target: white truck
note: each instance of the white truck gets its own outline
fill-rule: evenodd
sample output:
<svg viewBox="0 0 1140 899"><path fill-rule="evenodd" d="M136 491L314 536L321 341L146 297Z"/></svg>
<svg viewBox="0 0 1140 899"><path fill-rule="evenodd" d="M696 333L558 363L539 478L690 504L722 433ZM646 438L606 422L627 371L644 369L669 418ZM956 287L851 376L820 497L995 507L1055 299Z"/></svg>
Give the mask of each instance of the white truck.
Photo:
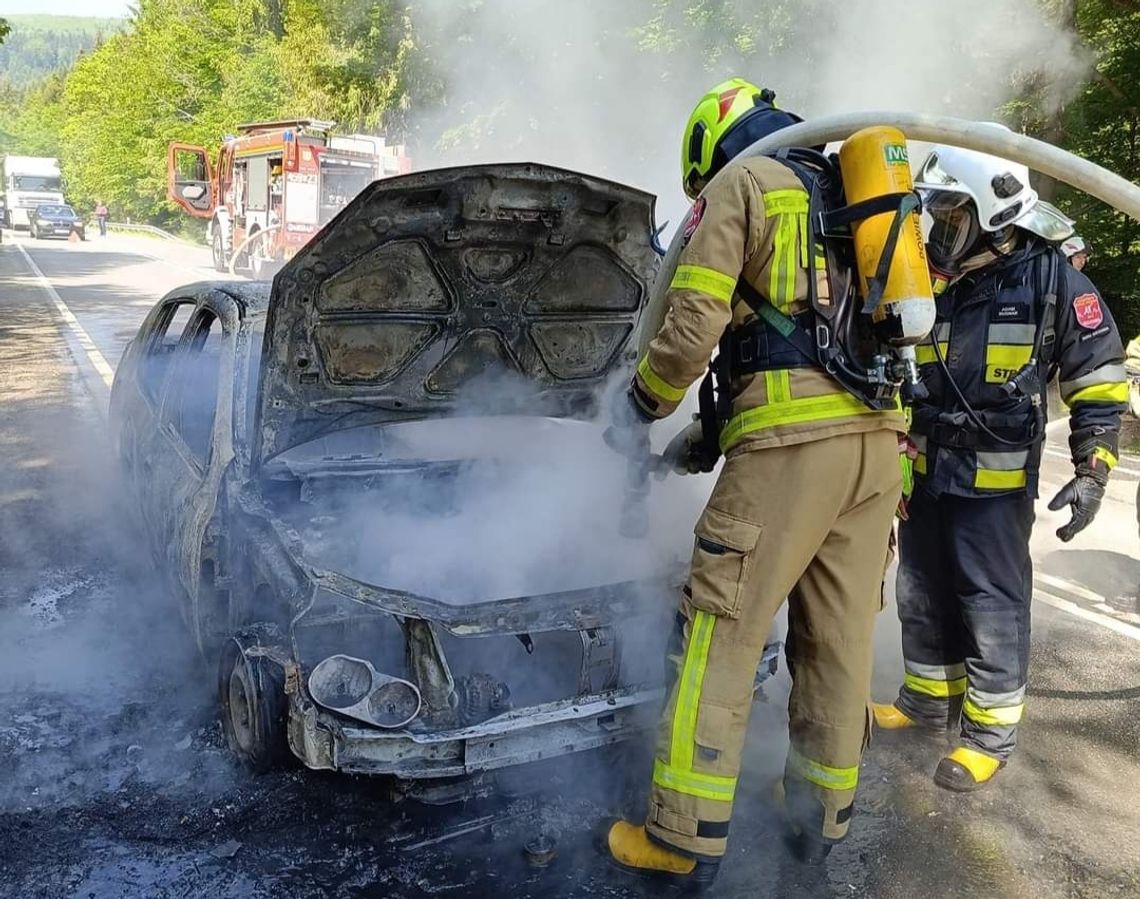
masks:
<svg viewBox="0 0 1140 899"><path fill-rule="evenodd" d="M65 200L62 191L59 165L57 158L6 155L3 159L2 186L3 223L5 227L27 229L29 225L29 212L34 208L44 204L64 204Z"/></svg>

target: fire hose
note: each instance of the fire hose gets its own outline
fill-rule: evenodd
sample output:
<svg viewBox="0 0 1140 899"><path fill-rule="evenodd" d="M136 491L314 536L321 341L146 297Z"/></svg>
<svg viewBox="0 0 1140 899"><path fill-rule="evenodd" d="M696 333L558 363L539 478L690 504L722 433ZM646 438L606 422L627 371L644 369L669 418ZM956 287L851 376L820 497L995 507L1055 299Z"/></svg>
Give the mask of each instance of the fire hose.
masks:
<svg viewBox="0 0 1140 899"><path fill-rule="evenodd" d="M263 239L281 228L281 224L273 224L254 232L243 240L241 244L233 251L228 268L228 272L232 277L236 277L236 265L243 252L258 239ZM253 272L252 258L250 261L250 270Z"/></svg>
<svg viewBox="0 0 1140 899"><path fill-rule="evenodd" d="M980 151L1024 164L1031 169L1069 185L1140 222L1140 187L1099 165L1040 140L1012 132L998 125L950 117L888 111L869 111L831 115L787 127L759 140L741 152L740 158L762 155L787 147L811 147L845 139L863 128L886 125L900 129L912 141L925 141ZM640 322L638 357L642 357L663 323L668 306L667 296L684 242L680 228L671 241ZM639 461L631 457L627 488L627 509L623 511L623 532L635 537L648 530L645 502L649 473L663 470L662 457L649 454L648 426L644 426L644 453Z"/></svg>

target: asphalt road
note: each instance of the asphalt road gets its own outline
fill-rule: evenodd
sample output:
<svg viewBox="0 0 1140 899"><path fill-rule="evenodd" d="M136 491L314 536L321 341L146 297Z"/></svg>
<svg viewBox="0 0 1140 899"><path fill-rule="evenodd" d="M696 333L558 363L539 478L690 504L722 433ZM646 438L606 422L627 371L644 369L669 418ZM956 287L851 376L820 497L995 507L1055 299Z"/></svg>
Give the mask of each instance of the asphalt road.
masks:
<svg viewBox="0 0 1140 899"><path fill-rule="evenodd" d="M37 242L5 232L0 259L0 584L0 897L220 897L653 896L606 866L593 851L590 826L604 815L637 809L645 759L637 750L534 766L488 783L485 795L459 806L433 808L394 794L388 782L294 770L255 778L234 765L222 748L213 705L213 676L200 666L116 485L103 419L109 376L125 344L155 299L182 283L213 277L206 251L143 238L112 236L83 243ZM785 853L768 796L786 748L785 677L776 678L755 710L729 854L715 896L1069 899L1140 895L1140 699L1140 616L1114 610L1105 600L1137 585L1136 475L1118 471L1099 520L1068 546L1052 536L1062 517L1041 508L1033 547L1038 571L1031 694L1019 753L990 790L966 799L938 791L929 778L944 745L925 738L877 738L866 758L852 835L821 869L803 869ZM875 695L889 700L901 676L897 621L889 604L879 622ZM1048 498L1069 476L1062 425L1047 461L1042 492ZM540 832L557 839L559 858L545 870L526 866L522 847Z"/></svg>

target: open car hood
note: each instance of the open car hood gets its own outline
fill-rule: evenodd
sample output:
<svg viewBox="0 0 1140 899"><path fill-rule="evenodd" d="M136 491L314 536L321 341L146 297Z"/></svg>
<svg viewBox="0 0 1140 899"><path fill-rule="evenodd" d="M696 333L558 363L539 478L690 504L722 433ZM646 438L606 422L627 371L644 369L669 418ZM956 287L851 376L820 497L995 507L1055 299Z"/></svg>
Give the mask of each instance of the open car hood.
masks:
<svg viewBox="0 0 1140 899"><path fill-rule="evenodd" d="M658 264L651 242L654 197L631 187L543 165L521 163L473 166L423 172L373 183L284 267L274 281L267 320L260 375L256 460L264 460L323 433L369 423L439 415L459 407L463 389L477 379L498 373L528 387L533 412L554 416L586 414L600 383L624 358Z"/></svg>

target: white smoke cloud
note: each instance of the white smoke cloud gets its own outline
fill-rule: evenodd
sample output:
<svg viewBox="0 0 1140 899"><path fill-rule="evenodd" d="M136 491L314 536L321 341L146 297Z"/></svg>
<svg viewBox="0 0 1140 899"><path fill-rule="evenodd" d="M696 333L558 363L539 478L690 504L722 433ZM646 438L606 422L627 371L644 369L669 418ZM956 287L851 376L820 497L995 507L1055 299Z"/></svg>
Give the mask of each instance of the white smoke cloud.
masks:
<svg viewBox="0 0 1140 899"><path fill-rule="evenodd" d="M863 109L896 109L992 119L998 106L1013 96L1019 79L1043 69L1050 80L1045 102L1059 103L1078 88L1089 62L1073 34L1064 31L1035 0L958 0L953 4L931 0L806 0L697 0L663 3L646 0L579 0L573 3L540 3L529 0L416 0L411 6L429 61L441 70L447 87L444 109L418 121L417 166L527 159L594 173L650 190L659 196L658 221L679 221L687 205L679 187L679 141L690 110L702 93L721 79L738 75L776 89L781 105L807 116ZM710 23L728 18L741 24L740 37L728 46Z"/></svg>

